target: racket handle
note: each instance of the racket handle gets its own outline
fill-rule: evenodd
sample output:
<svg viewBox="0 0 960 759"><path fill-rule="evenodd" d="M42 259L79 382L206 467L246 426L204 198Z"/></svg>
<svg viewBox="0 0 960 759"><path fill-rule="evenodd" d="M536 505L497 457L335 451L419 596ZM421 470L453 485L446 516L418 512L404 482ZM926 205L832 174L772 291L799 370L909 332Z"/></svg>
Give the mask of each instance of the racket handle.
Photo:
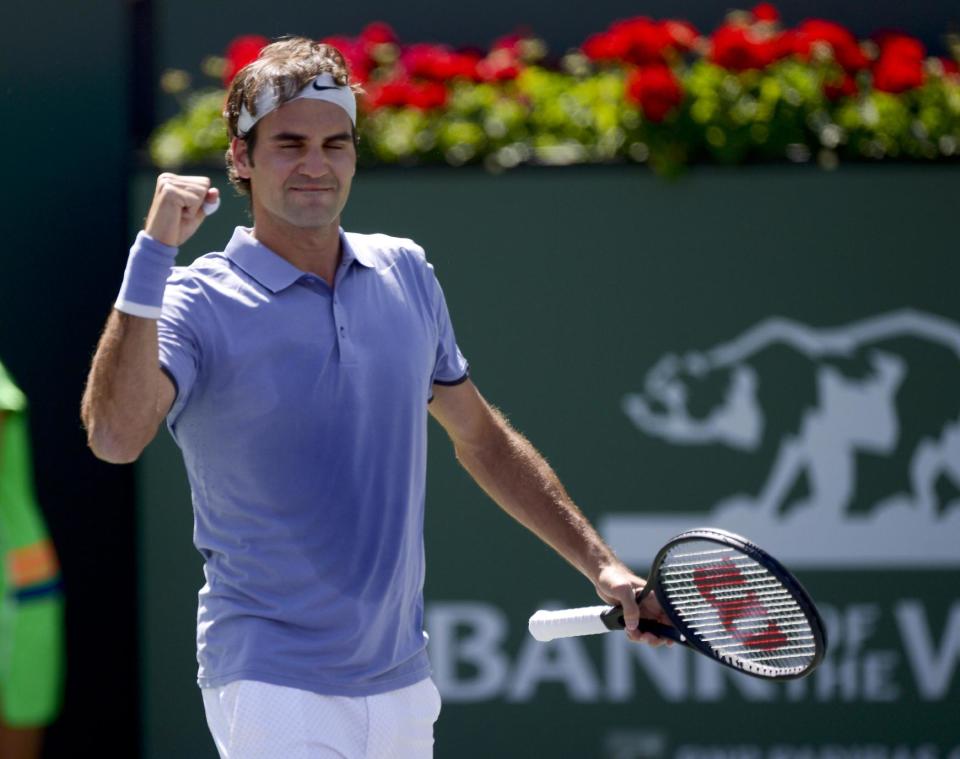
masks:
<svg viewBox="0 0 960 759"><path fill-rule="evenodd" d="M529 620L528 628L531 635L536 639L543 642L563 637L581 636L608 632L611 628L605 621L604 615L614 607L608 606L594 606L554 611L539 610Z"/></svg>
<svg viewBox="0 0 960 759"><path fill-rule="evenodd" d="M659 637L686 644L686 638L675 627L663 624L647 618L640 618L637 629L638 632L649 632ZM608 607L603 620L605 625L610 629L625 629L625 624L622 610L620 606Z"/></svg>
<svg viewBox="0 0 960 759"><path fill-rule="evenodd" d="M637 630L640 632L650 632L659 637L669 639L679 643L686 644L686 637L675 628L652 620L640 618Z"/></svg>

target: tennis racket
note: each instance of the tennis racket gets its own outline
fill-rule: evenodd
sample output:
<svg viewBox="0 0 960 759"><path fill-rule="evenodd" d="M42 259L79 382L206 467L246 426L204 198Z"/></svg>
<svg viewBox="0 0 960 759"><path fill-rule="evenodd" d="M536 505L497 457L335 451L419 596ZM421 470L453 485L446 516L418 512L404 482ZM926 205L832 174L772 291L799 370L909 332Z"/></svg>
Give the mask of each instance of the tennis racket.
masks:
<svg viewBox="0 0 960 759"><path fill-rule="evenodd" d="M780 680L800 678L810 673L823 658L827 643L826 633L815 604L793 575L769 554L741 536L718 529L704 528L684 532L670 540L656 555L646 586L636 597L639 603L652 589L673 627L641 618L639 630L675 640L731 668L762 678ZM595 606L557 611L537 611L529 620L529 631L539 641L606 632L625 628L621 606Z"/></svg>

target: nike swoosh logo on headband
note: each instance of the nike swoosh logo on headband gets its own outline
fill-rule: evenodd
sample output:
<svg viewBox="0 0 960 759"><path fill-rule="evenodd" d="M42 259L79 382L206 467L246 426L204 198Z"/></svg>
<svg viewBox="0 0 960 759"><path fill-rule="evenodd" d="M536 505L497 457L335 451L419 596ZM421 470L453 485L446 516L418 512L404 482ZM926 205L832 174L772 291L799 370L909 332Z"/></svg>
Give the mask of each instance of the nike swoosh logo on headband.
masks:
<svg viewBox="0 0 960 759"><path fill-rule="evenodd" d="M318 85L315 81L313 84L313 88L318 91L335 89L341 89L337 86Z"/></svg>

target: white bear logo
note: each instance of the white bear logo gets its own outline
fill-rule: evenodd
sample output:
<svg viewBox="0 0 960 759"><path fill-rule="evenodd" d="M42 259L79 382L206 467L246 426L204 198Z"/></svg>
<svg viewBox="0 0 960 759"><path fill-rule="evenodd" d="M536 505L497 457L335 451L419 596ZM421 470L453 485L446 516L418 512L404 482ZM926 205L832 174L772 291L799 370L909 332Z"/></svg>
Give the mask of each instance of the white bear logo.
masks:
<svg viewBox="0 0 960 759"><path fill-rule="evenodd" d="M960 325L942 317L906 309L840 327L819 329L776 316L763 321L733 340L705 351L664 357L647 373L642 392L627 393L621 401L624 413L640 432L673 445L719 445L770 459L763 482L744 482L744 492L719 494L708 512L691 517L665 514L608 514L600 520L601 530L620 555L642 566L660 544L678 531L706 523L744 533L793 565L840 566L960 566ZM876 481L894 482L878 493Z"/></svg>

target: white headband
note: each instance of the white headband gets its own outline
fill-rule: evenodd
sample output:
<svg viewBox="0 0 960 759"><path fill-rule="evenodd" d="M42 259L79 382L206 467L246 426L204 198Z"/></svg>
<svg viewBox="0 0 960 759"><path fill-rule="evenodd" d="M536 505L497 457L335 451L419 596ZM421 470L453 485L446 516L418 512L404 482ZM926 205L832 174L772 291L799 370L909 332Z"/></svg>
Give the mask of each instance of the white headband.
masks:
<svg viewBox="0 0 960 759"><path fill-rule="evenodd" d="M344 86L338 85L330 73L324 71L286 103L301 99L310 99L330 102L344 109L350 117L352 123L356 126L356 100L353 91L348 85ZM275 87L270 86L263 89L256 99L256 116L252 115L244 104L241 108L237 124L238 137L245 137L259 120L279 107L279 98Z"/></svg>

